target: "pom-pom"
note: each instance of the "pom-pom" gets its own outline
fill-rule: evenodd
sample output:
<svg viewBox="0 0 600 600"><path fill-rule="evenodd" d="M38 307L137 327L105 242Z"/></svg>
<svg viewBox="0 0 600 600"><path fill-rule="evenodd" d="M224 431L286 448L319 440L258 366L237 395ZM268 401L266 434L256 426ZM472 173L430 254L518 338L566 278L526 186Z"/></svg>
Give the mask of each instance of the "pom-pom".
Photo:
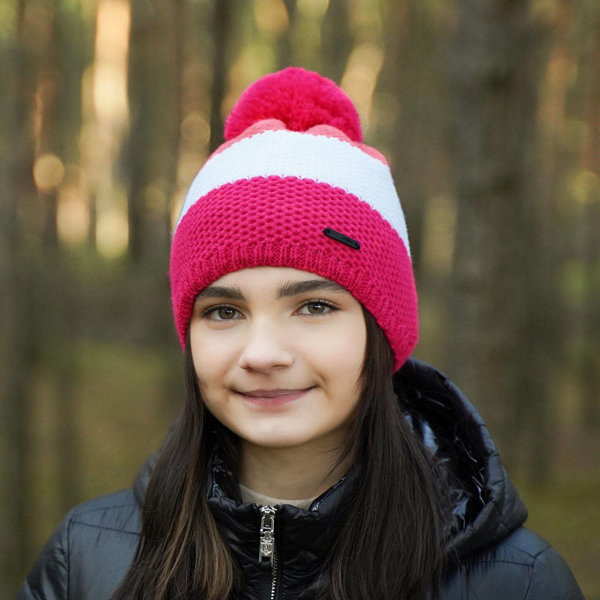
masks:
<svg viewBox="0 0 600 600"><path fill-rule="evenodd" d="M264 76L246 89L232 110L225 123L225 140L232 140L258 121L269 119L277 119L283 122L290 131L306 131L312 127L322 125L330 125L340 130L354 142L362 142L362 133L358 114L352 102L342 89L332 81L314 72L294 67L289 67L280 71Z"/></svg>

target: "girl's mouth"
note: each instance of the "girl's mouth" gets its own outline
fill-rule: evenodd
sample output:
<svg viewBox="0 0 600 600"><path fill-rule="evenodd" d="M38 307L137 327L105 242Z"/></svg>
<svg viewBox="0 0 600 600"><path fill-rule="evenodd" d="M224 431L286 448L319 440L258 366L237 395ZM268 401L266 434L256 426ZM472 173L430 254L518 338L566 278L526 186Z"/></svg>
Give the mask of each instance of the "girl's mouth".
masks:
<svg viewBox="0 0 600 600"><path fill-rule="evenodd" d="M254 390L243 392L238 392L245 400L253 404L263 406L276 406L288 403L300 398L307 394L313 387L298 389L273 389L269 390L265 389Z"/></svg>

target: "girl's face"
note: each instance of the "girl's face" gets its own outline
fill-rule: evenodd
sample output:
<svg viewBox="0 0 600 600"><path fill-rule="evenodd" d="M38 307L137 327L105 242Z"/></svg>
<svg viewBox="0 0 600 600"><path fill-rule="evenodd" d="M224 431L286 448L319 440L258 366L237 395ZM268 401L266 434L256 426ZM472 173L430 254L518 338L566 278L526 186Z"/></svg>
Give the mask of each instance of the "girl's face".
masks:
<svg viewBox="0 0 600 600"><path fill-rule="evenodd" d="M198 294L190 324L191 350L202 396L208 409L223 424L247 443L266 448L289 448L309 445L322 449L333 449L343 445L360 394L359 381L366 347L366 328L361 305L346 289L320 276L290 268L258 267L228 273Z"/></svg>

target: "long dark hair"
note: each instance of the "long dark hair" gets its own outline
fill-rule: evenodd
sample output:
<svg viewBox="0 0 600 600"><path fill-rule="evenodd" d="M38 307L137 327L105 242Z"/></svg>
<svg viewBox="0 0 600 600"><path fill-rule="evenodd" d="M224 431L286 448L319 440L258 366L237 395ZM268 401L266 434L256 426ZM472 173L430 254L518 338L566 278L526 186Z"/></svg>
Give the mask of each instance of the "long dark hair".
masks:
<svg viewBox="0 0 600 600"><path fill-rule="evenodd" d="M422 444L407 423L393 388L393 357L385 336L371 315L365 310L367 341L365 360L361 376L362 394L349 438L340 460L350 458L360 465L361 480L353 495L353 502L325 566L330 582L327 595L333 600L401 598L407 600L423 600L428 590L436 594L444 562L444 494L436 474L436 468ZM144 500L141 537L133 562L113 600L170 600L195 597L211 600L225 600L234 596L241 583L236 564L219 532L207 502L205 486L209 461L216 434L234 473L237 465L235 437L212 417L202 401L188 344L185 363L186 399L182 415L170 432L159 455Z"/></svg>

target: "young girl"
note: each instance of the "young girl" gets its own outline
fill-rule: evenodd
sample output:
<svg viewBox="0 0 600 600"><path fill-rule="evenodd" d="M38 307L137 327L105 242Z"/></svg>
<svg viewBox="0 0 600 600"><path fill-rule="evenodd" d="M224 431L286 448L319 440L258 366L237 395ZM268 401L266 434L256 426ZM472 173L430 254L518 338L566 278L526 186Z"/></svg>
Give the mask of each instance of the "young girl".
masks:
<svg viewBox="0 0 600 600"><path fill-rule="evenodd" d="M227 599L425 599L582 600L582 595L566 564L548 544L522 527L527 513L500 463L497 451L476 411L453 385L434 369L408 358L417 341L417 302L404 216L384 156L362 143L358 116L350 100L334 83L314 73L291 67L261 79L246 90L226 122L225 143L212 155L189 189L173 238L170 273L176 329L185 352L186 399L183 411L157 456L148 461L131 489L86 503L72 510L46 546L17 597L22 600Z"/></svg>

